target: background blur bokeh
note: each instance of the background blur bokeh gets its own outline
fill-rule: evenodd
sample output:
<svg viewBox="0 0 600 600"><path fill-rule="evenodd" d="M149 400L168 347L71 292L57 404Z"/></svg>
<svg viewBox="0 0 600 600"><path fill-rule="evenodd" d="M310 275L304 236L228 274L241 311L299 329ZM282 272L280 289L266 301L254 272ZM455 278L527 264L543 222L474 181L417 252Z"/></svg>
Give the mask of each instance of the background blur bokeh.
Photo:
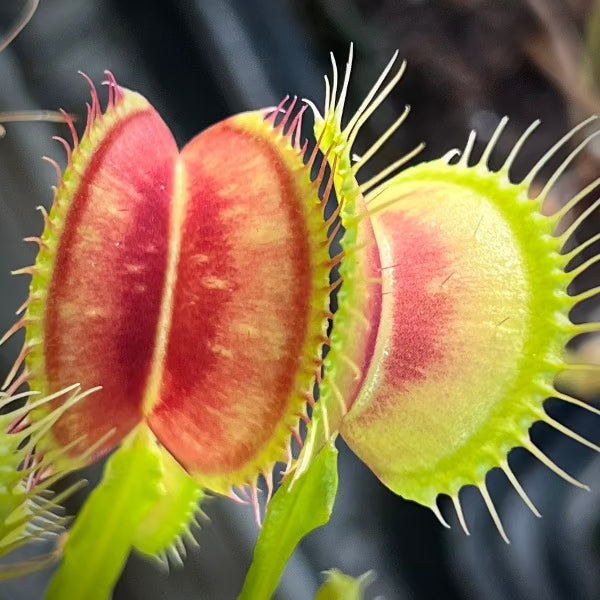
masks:
<svg viewBox="0 0 600 600"><path fill-rule="evenodd" d="M329 50L344 64L350 41L355 43L355 65L348 102L355 109L397 47L410 65L402 82L363 132L363 140L373 140L408 103L414 108L409 120L369 168L380 168L424 140L428 145L421 157L432 158L465 141L469 130L476 127L484 143L503 114L512 117L497 154L504 157L520 133L536 117L544 124L524 149L516 172L522 174L550 144L581 118L600 110L600 2L591 0L42 0L38 13L12 46L0 56L0 111L61 107L82 117L89 91L78 69L101 83L106 67L113 71L121 84L141 92L157 107L181 144L212 123L240 111L276 104L287 92L323 102L323 74L329 72ZM570 487L519 449L511 454L511 464L544 517L541 522L531 515L501 474L491 473L490 488L511 540L510 547L502 542L476 490L468 489L461 494L472 536L463 535L448 504L440 502L454 528L445 531L428 510L393 495L343 446L340 459L340 489L332 522L305 540L287 568L277 599L310 600L322 579L321 571L335 566L355 576L373 568L378 578L369 589L368 598L469 600L591 600L600 598L600 458L540 424L534 428L534 440L563 467L593 487L589 493ZM0 146L0 329L7 329L27 292L27 279L9 277L10 270L32 263L35 251L20 240L41 230L41 219L34 206L49 205L55 172L39 158L48 154L64 164L64 153L51 136L67 134L65 126L35 123L9 125ZM190 551L185 567L166 575L139 557L132 557L115 592L115 600L226 600L236 598L249 565L257 532L250 509L214 498L204 508L210 519L196 535L201 548ZM591 147L576 162L550 201L558 205L600 173L600 154ZM593 441L600 441L599 419L579 409L550 405L550 412ZM48 573L0 586L0 596L8 600L41 599ZM0 27L5 31L24 5L23 0L0 0ZM0 377L8 371L22 340L16 338L0 349ZM82 493L67 508L74 512L85 497ZM588 221L590 229L599 229L596 214ZM594 381L584 386L594 402ZM88 473L92 481L100 475L101 466ZM599 275L590 269L588 280ZM590 302L583 310L594 312Z"/></svg>

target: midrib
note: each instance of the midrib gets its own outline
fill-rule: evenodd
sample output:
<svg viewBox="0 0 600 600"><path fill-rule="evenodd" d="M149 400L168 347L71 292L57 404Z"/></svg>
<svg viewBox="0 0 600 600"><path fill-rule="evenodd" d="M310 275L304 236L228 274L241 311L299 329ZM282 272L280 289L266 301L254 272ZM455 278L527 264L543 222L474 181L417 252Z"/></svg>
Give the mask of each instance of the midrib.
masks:
<svg viewBox="0 0 600 600"><path fill-rule="evenodd" d="M186 175L183 162L179 156L175 164L175 169L172 202L172 209L170 221L167 266L165 275L163 292L151 366L142 404L144 416L149 416L160 399L160 390L163 376L165 359L173 315L173 304L183 231L183 223L187 204L186 181Z"/></svg>

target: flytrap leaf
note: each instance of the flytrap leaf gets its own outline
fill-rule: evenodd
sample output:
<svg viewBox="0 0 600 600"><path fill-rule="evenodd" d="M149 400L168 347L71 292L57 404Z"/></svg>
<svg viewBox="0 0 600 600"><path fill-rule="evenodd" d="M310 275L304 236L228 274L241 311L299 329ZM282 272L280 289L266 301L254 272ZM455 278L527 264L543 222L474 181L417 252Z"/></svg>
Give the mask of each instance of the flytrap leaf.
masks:
<svg viewBox="0 0 600 600"><path fill-rule="evenodd" d="M371 303L363 302L362 312L334 322L340 336L350 336L362 326L365 333L350 355L330 352L332 367L323 383L323 398L335 397L347 412L338 425L346 442L394 492L428 506L446 524L437 506L438 494L450 495L462 526L467 531L459 500L459 490L466 485L477 486L503 538L508 540L486 486L486 475L492 468L501 468L533 513L538 513L510 469L506 456L513 447L524 447L565 480L585 488L555 464L530 441L528 429L539 420L595 450L600 449L546 414L542 403L553 396L596 412L593 408L555 389L554 381L563 371L597 369L596 365L573 364L566 362L565 346L575 335L598 330L598 323L574 324L569 315L576 304L597 294L597 288L573 296L568 294L574 280L598 259L597 255L573 267L573 260L598 237L567 252L574 231L598 207L599 200L576 217L564 233L558 228L564 216L578 210L580 201L596 189L600 180L593 181L554 215L544 216L541 205L565 170L598 132L592 133L569 154L538 193L533 193L532 184L541 170L591 119L575 128L546 153L521 182L511 180L511 169L520 149L538 123L534 123L522 136L497 172L487 164L507 121L503 119L478 161L471 161L474 133L463 152L452 151L440 160L420 164L385 180L392 171L406 162L406 156L363 185L356 182L357 173L402 121L403 116L369 149L351 164L352 148L358 130L396 84L403 69L381 90L393 60L350 122L342 128L341 117L351 63L350 59L339 100L334 86L323 117L315 107L317 135L337 141L330 157L344 166L334 184L348 211L340 211L343 226L356 235L342 240L344 255L359 256L354 262L344 260L343 287L350 296L358 288L363 298L366 282L372 282ZM354 239L361 234L376 239L364 250ZM347 377L347 364L355 365L354 378Z"/></svg>
<svg viewBox="0 0 600 600"><path fill-rule="evenodd" d="M104 112L93 84L86 129L81 140L70 120L73 148L63 139L68 165L63 175L56 166L59 182L41 238L28 238L40 246L35 265L15 272L31 276L30 296L23 307L24 314L3 339L25 327L25 344L5 384L9 394L27 382L34 390L49 394L75 380L104 382L95 403L73 408L52 430L46 448L63 447L82 435L92 444L111 430L115 432L92 459L112 450L139 422L146 422L164 446L202 486L226 495L235 487L253 486L260 474L268 475L276 461L288 458L290 442L313 399L313 386L322 366L321 351L326 338L330 284L329 238L323 212L332 185L326 185L325 162L314 180L310 177L316 158L298 144L302 110L293 117L295 102L284 101L276 110L240 114L199 133L180 153L164 121L141 95L120 88L108 72L109 100Z"/></svg>
<svg viewBox="0 0 600 600"><path fill-rule="evenodd" d="M136 532L132 546L138 551L149 556L158 558L167 568L170 561L177 565L181 564L186 555L185 541L196 547L197 543L190 530L191 523L200 528L196 518L200 511L199 505L204 496L203 490L185 471L164 448L157 444L157 448L161 459L161 495L148 512Z"/></svg>
<svg viewBox="0 0 600 600"><path fill-rule="evenodd" d="M323 117L312 101L304 99L313 112L315 119L314 133L319 147L325 152L331 166L336 165L334 172L334 185L339 205L333 217L339 217L339 224L332 218L331 225L334 231L342 225L345 231L340 241L342 251L333 261L339 268L338 308L330 338L329 351L324 361L325 382L321 385L316 424L308 434L308 442L296 465L296 478L300 475L309 463L311 455L318 451L326 440L337 435L342 422L362 386L366 385L364 365L369 363L379 327L382 293L380 269L381 261L378 244L367 210L363 193L369 187L373 187L394 171L401 168L424 148L421 144L363 185L358 184L356 177L359 170L377 150L405 121L409 112L408 107L382 137L357 162L353 162L350 150L361 128L401 78L406 66L404 62L389 83L380 89L396 60L397 52L349 122L342 129L342 121L351 73L353 46L351 46L349 60L339 95L337 65L332 55L333 76L332 83L326 75L326 92Z"/></svg>
<svg viewBox="0 0 600 600"><path fill-rule="evenodd" d="M33 425L47 422L57 410L65 417L52 420L43 438L36 438L35 449L40 456L53 456L58 469L84 457L79 466L95 461L139 431L151 430L160 462L159 489L164 490L143 519L141 507L123 505L119 513L124 520L119 552L94 542L94 522L115 500L127 459L116 456L66 544L66 562L52 587L58 595L77 561L95 544L96 551L114 554L98 560L108 568L113 582L130 547L165 560L180 562L203 488L236 498L234 488L250 494L258 510L257 481L262 475L271 487L274 463L291 461L291 438L300 441L299 422L309 420L307 406L313 403L313 387L321 373L331 294L328 224L323 215L333 184L325 162L299 144L303 109L295 112L296 100L285 99L277 108L240 114L205 130L179 151L168 128L145 98L121 87L107 71L108 103L103 110L94 84L84 75L92 90L85 131L80 137L70 116L64 114L73 142L57 138L68 154L65 173L49 158L59 177L50 213L41 208L45 229L40 237L26 238L40 248L34 265L13 272L31 277L30 295L19 311L20 318L1 339L1 343L25 328L25 344L2 386L11 399L24 384L50 399L31 413ZM103 382L93 403L66 405L58 394L74 380ZM91 586L96 570L81 585Z"/></svg>
<svg viewBox="0 0 600 600"><path fill-rule="evenodd" d="M275 592L287 562L301 539L312 531L328 522L332 512L338 485L337 460L338 451L333 444L326 444L303 475L293 483L290 477L275 494L268 507L266 518L259 536L251 566L246 578L239 600L269 600Z"/></svg>
<svg viewBox="0 0 600 600"><path fill-rule="evenodd" d="M588 407L554 388L555 377L570 370L591 368L567 362L563 349L572 336L599 329L598 323L574 325L569 313L577 303L597 294L598 288L571 297L568 286L597 260L597 255L572 266L598 237L567 251L571 236L599 203L584 211L563 234L556 227L599 183L593 182L553 217L543 216L540 205L586 142L574 150L537 195L530 197L531 184L540 170L571 137L561 140L520 183L511 180L510 169L531 129L526 132L497 173L487 163L506 121L502 122L477 164L471 164L472 137L456 163L457 152L393 175L420 151L421 145L366 182L357 182L358 173L408 116L408 108L366 152L356 157L352 152L359 131L403 75L404 64L386 84L395 56L353 117L342 124L350 74L351 58L339 94L336 64L322 116L314 105L317 146L311 154L299 143L303 110L287 97L278 108L236 115L204 131L179 150L169 129L145 98L120 87L108 72L108 105L103 111L93 83L85 132L81 138L66 114L74 143L58 139L68 154L64 175L53 160L59 180L50 214L43 211L44 233L27 239L40 247L35 264L15 272L33 278L21 318L0 341L25 328L25 343L3 386L12 402L24 383L47 398L41 404L26 400L27 426L45 431L28 442L41 461L22 470L38 484L49 464L57 475L120 448L109 461L103 481L90 497L66 543L64 562L51 585L49 598L107 597L131 549L178 562L203 488L238 499L249 491L259 521L257 480L263 475L270 495L274 463L287 461L289 478L271 502L241 599L270 598L296 545L304 535L329 520L337 487L335 436L339 433L390 489L430 507L444 523L436 503L439 494L450 494L466 531L458 494L463 485L477 485L501 533L506 537L484 481L489 470L500 466L533 512L537 512L508 467L507 454L514 446L524 446L565 479L579 484L542 454L528 439L528 429L537 419L596 449L542 411L548 395ZM72 402L61 395L75 381L99 387L93 402ZM299 420L309 424L305 450L292 467L291 437L301 443ZM324 209L334 185L340 205L326 221ZM343 226L342 253L331 259L328 247ZM328 298L340 285L337 314L331 315ZM347 580L333 574L325 593ZM339 264L340 280L330 285L330 273ZM321 384L319 403L314 402L314 383ZM31 519L19 515L19 528Z"/></svg>
<svg viewBox="0 0 600 600"><path fill-rule="evenodd" d="M163 473L160 453L153 436L144 425L134 430L107 462L103 480L92 493L84 505L69 535L61 565L51 582L46 596L47 600L71 600L108 599L126 561L139 529L145 517L165 492L161 487Z"/></svg>

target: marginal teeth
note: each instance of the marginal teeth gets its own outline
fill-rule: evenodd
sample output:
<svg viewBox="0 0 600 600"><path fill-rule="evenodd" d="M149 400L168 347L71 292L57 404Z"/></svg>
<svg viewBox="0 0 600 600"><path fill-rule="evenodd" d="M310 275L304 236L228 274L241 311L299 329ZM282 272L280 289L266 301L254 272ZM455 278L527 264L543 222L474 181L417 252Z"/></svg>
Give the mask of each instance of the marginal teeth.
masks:
<svg viewBox="0 0 600 600"><path fill-rule="evenodd" d="M457 492L455 495L451 496L452 501L454 505L460 524L463 530L466 535L470 535L465 519L464 515L458 494Z"/></svg>
<svg viewBox="0 0 600 600"><path fill-rule="evenodd" d="M523 441L523 446L541 462L547 467L560 477L569 483L584 490L589 491L590 488L573 477L557 465L549 458L536 446L528 439Z"/></svg>
<svg viewBox="0 0 600 600"><path fill-rule="evenodd" d="M479 489L482 495L489 512L501 536L506 543L510 543L498 514L492 500L484 481L479 487Z"/></svg>
<svg viewBox="0 0 600 600"><path fill-rule="evenodd" d="M527 506L536 517L541 518L541 515L523 488L510 468L508 464L507 459L500 464L502 469L506 475L512 485Z"/></svg>
<svg viewBox="0 0 600 600"><path fill-rule="evenodd" d="M359 129L391 90L402 74L404 64L390 83L384 84L395 60L395 55L346 127L341 129L343 100L336 106L337 65L333 69L333 86L327 78L324 123L318 122L317 128L327 126L327 137L322 135L318 145L323 146L331 139L337 140L333 148L327 148L329 162L337 157L344 166L338 173L336 188L340 205L344 207L341 224L352 236L341 239L345 260L341 263L340 272L346 283L343 289L347 296L352 289L364 291L368 280L376 293L376 286L386 285L385 294L392 294L392 302L382 302L385 318L366 320L376 322L381 331L406 330L405 323L396 322L396 314L388 314L395 301L401 307L409 301L413 284L421 277L427 277L426 267L419 273L410 269L411 255L408 249L401 258L394 255L396 244L402 249L400 241L411 234L410 226L404 231L401 217L411 216L422 225L430 225L432 230L448 231L448 240L452 240L452 231L462 231L460 224L447 215L434 216L439 205L447 203L457 184L464 196L480 194L494 211L502 213L498 229L505 229L507 241L512 236L517 252L530 266L519 284L529 280L528 272L535 275L529 291L541 304L550 303L555 307L546 316L544 328L554 327L548 335L548 345L565 344L575 335L600 330L600 323L573 324L569 318L571 309L578 303L597 296L599 287L571 296L567 296L567 287L577 276L598 263L599 255L586 256L572 268L570 262L600 239L600 233L567 252L566 246L579 226L600 207L600 199L580 212L571 224L560 234L561 220L600 186L600 177L588 185L555 214L547 218L542 211L542 202L554 189L559 179L600 132L594 131L573 149L533 198L531 184L547 163L595 118L587 119L565 135L545 153L521 182L512 183L510 171L522 148L540 122L532 123L515 144L497 173L489 170L489 162L508 123L507 117L501 119L478 160L472 158L477 133L471 132L462 151L452 150L441 158L394 175L423 147L417 149L360 186L352 177L385 141L403 118L403 114L367 152L355 153L352 147ZM399 422L410 423L406 408L418 392L418 384L412 381L404 395L390 383L404 368L428 380L424 385L430 396L444 367L428 375L427 369L410 367L418 344L418 334L407 334L407 341L399 348L394 347L393 332L381 344L376 369L353 358L348 362L349 345L340 350L340 341L361 330L356 308L340 304L331 350L326 359L326 375L321 392L320 414L326 417L338 403L337 411L356 395L347 387L352 374L364 373L370 387L356 402L360 409L348 411L340 429L347 442L395 492L430 506L443 524L447 525L438 508L431 500L431 489L421 482L409 485L396 473L405 471L412 476L415 466L391 465L405 447L408 455L414 451L417 462L424 461L421 448L401 444L395 447L396 439L405 441L412 432L401 430L392 436L393 400L395 392L403 409ZM599 447L547 416L538 398L541 390L533 389L513 402L515 410L524 412L521 417L505 415L503 445L522 445L557 474L577 486L586 487L556 465L528 440L521 442L528 424L542 419L565 435L597 451ZM541 347L527 365L551 388L542 391L600 415L600 410L566 394L555 392L553 376L565 372L594 373L600 369L596 364L568 364L558 355L543 363L548 349ZM515 294L513 309L507 310L507 295L503 294L502 306L485 321L496 324L492 333L496 336L518 336L527 330L518 316L524 312ZM474 463L469 483L477 486L503 539L508 539L481 474L482 462L490 462L489 449L473 448L472 456L460 458ZM374 223L377 227L377 247L381 254L379 268L371 273L367 258L360 262L361 252L349 246L348 239L355 240L359 232L365 233ZM517 492L534 514L540 515L510 470L503 450L492 453L491 462L501 467ZM481 245L490 233L490 212L473 227L478 234L468 236L470 253L475 254L474 245ZM428 401L426 396L415 410L415 429L434 429L441 417L433 415L430 421L421 406ZM461 477L435 472L438 493L447 493ZM539 244L530 244L517 233L524 219L530 219L530 229L539 235ZM457 492L451 496L462 528L468 532ZM402 321L419 318L424 304L418 304L409 316L402 313ZM360 213L350 214L361 202L360 192L364 194L369 208ZM445 269L459 272L452 282L464 284L474 272L465 277L453 266ZM370 447L366 438L375 421L379 427ZM474 200L473 213L464 216L470 225L480 207ZM352 56L352 49L343 86L345 97ZM456 286L444 286L444 298L449 297ZM388 282L389 267L380 265L399 265ZM386 390L379 408L378 384ZM344 372L346 379L337 384L336 371ZM365 299L354 293L353 299L355 306ZM422 356L436 354L428 345ZM481 288L495 283L484 277ZM387 450L378 442L383 438L390 444ZM437 197L433 190L448 186ZM440 391L445 399L450 394L448 388ZM301 457L300 468L305 468L306 457ZM423 198L418 198L419 185L423 190ZM497 327L507 322L508 314L510 327ZM443 344L444 348L453 345L447 339ZM506 400L507 408L512 401L509 395L501 404ZM423 318L423 329L431 324ZM389 379L385 374L388 362L390 371ZM386 482L386 468L392 474ZM385 455L388 450L387 460L376 458ZM358 313L368 312L367 306Z"/></svg>

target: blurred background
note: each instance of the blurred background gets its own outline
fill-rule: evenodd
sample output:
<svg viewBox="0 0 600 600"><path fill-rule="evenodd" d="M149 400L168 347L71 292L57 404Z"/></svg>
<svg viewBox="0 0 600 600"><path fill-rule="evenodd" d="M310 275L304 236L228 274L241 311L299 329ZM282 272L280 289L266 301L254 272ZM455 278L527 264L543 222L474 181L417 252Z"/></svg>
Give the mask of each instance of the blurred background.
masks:
<svg viewBox="0 0 600 600"><path fill-rule="evenodd" d="M512 119L498 146L497 160L503 159L529 122L540 117L544 124L522 151L514 175L522 177L548 147L578 121L600 110L600 1L594 0L44 0L28 27L0 57L0 111L61 108L83 117L89 89L77 71L83 70L99 83L108 67L122 85L143 93L162 115L181 144L212 123L240 111L276 104L287 92L323 102L323 74L330 72L329 50L344 64L351 40L355 45L355 64L349 94L350 109L356 108L396 48L409 64L404 79L362 133L364 147L386 128L408 103L414 107L410 119L370 164L371 171L378 170L422 141L428 145L420 158L433 159L455 146L464 145L469 129L477 128L482 143L486 142L503 114ZM478 492L468 488L461 494L472 535L467 538L459 528L448 502L439 504L454 528L445 531L428 510L393 495L340 443L340 489L331 524L306 538L290 563L277 596L278 600L310 600L323 579L320 571L335 567L355 576L374 568L378 577L366 594L369 599L591 600L600 598L600 458L543 425L533 427L534 441L562 467L593 487L589 493L570 487L521 450L511 452L510 463L544 518L535 520L500 473L489 476L490 489L512 543L506 546L495 529ZM20 239L41 232L41 218L34 207L50 204L54 171L39 158L48 154L64 165L64 153L51 135L67 135L66 126L41 123L7 125L7 136L0 141L0 330L7 330L27 293L27 279L9 277L9 271L32 263L36 254ZM204 508L210 518L196 534L201 548L190 550L186 566L167 575L139 557L132 556L114 594L115 600L228 600L237 597L250 562L257 533L251 509L213 498ZM590 144L548 200L554 209L600 174L600 152ZM599 417L549 401L549 413L598 444L600 439ZM37 600L50 574L43 573L0 586L0 595L7 600ZM6 31L24 6L23 0L0 0L0 31ZM0 348L0 378L8 371L23 341L17 337ZM594 403L600 382L593 378L569 383ZM600 355L593 337L575 348L593 358ZM577 317L594 318L595 304L588 301ZM74 513L86 496L80 493L67 508ZM598 280L598 271L588 270L586 288ZM598 230L598 214L587 221L588 230ZM101 473L101 466L87 473L93 482Z"/></svg>

